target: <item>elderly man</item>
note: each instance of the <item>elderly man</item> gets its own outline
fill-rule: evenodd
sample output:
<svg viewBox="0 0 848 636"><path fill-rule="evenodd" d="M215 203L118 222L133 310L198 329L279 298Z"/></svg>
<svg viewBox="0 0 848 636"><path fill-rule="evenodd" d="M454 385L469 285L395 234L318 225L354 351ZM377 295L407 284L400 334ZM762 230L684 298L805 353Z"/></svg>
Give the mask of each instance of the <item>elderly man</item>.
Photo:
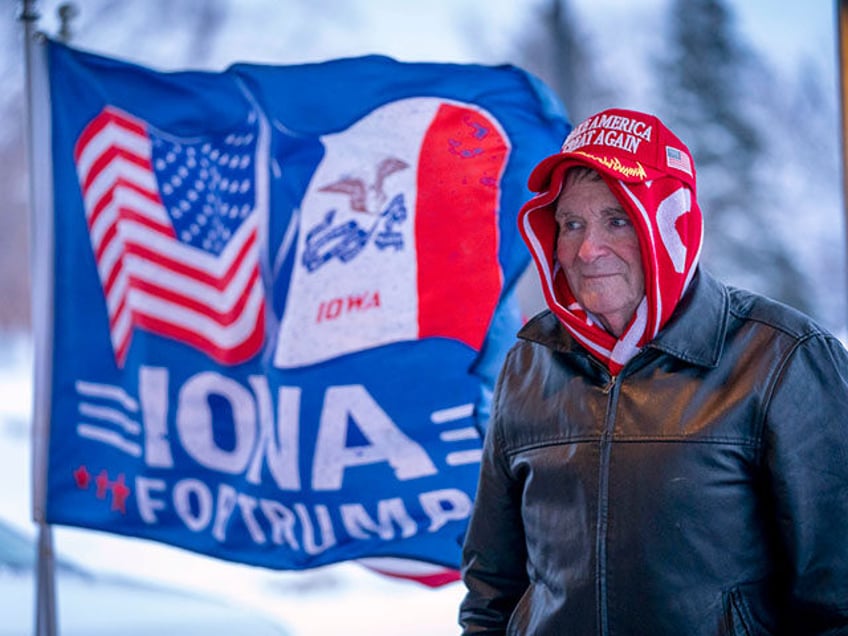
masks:
<svg viewBox="0 0 848 636"><path fill-rule="evenodd" d="M589 118L570 134L561 152L543 160L530 175L530 188L539 193L522 208L519 225L539 273L548 309L525 324L500 373L484 449L477 496L463 551L463 578L468 590L459 611L464 634L674 636L848 634L848 355L839 341L803 314L755 294L723 285L698 266L703 223L696 197L695 165L687 147L654 115L612 108Z"/></svg>

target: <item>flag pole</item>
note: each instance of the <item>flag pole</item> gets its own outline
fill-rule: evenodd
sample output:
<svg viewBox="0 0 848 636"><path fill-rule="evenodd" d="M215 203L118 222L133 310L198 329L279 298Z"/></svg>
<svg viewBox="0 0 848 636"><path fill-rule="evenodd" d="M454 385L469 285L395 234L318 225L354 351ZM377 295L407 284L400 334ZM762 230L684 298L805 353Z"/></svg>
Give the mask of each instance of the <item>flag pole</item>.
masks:
<svg viewBox="0 0 848 636"><path fill-rule="evenodd" d="M49 417L50 373L52 342L52 294L53 278L51 265L53 248L52 197L52 167L50 159L49 93L45 40L37 30L39 15L35 0L22 0L19 17L24 29L24 47L29 187L30 259L32 284L31 313L34 354L32 439L33 517L38 526L38 546L36 579L35 636L53 636L57 633L55 581L55 565L52 531L45 514L47 465L46 454L49 435Z"/></svg>

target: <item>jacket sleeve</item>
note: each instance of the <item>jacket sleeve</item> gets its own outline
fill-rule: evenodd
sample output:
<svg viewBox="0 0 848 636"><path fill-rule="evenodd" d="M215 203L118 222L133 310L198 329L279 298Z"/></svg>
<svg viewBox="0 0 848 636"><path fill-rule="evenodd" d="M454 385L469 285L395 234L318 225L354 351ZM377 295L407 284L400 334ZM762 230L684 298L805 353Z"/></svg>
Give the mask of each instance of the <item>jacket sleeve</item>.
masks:
<svg viewBox="0 0 848 636"><path fill-rule="evenodd" d="M763 433L763 457L775 498L776 518L780 540L788 560L791 585L791 612L804 634L848 634L848 355L837 339L817 334L804 340L789 357L776 382L773 397L768 406Z"/></svg>
<svg viewBox="0 0 848 636"><path fill-rule="evenodd" d="M528 585L526 570L527 555L521 516L521 485L512 474L502 448L498 404L502 397L503 374L495 390L491 423L486 433L476 497L463 548L462 575L467 591L460 607L459 621L463 628L463 634L504 634L512 612Z"/></svg>

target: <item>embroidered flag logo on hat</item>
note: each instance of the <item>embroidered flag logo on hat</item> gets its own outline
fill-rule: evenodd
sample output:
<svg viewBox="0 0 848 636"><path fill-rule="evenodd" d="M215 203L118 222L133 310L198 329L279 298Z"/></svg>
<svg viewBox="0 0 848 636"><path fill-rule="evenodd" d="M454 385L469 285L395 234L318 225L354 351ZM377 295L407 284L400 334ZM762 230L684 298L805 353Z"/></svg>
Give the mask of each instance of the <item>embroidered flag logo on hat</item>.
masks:
<svg viewBox="0 0 848 636"><path fill-rule="evenodd" d="M695 192L695 177L694 162L686 145L655 116L625 109L608 109L586 119L569 134L563 144L560 152L545 159L534 169L529 178L529 186L533 191L540 192L546 190L554 169L565 163L577 163L589 166L616 179L632 183L648 181L665 176L671 176L687 184Z"/></svg>

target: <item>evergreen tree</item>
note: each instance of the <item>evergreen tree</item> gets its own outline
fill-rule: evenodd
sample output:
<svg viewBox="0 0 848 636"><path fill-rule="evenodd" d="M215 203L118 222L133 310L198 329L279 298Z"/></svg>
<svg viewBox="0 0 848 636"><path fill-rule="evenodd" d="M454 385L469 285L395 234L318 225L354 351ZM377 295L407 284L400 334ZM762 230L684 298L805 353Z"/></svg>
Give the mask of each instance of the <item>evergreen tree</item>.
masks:
<svg viewBox="0 0 848 636"><path fill-rule="evenodd" d="M667 46L658 62L659 94L663 97L657 114L690 146L698 171L698 199L705 217L706 235L702 261L705 267L729 282L759 291L807 311L811 311L810 286L798 263L789 250L780 225L784 221L766 180L771 178L766 167L774 163L768 154L768 138L758 122L769 105L762 100L768 91L769 74L754 52L741 43L735 28L734 18L723 0L670 0Z"/></svg>

